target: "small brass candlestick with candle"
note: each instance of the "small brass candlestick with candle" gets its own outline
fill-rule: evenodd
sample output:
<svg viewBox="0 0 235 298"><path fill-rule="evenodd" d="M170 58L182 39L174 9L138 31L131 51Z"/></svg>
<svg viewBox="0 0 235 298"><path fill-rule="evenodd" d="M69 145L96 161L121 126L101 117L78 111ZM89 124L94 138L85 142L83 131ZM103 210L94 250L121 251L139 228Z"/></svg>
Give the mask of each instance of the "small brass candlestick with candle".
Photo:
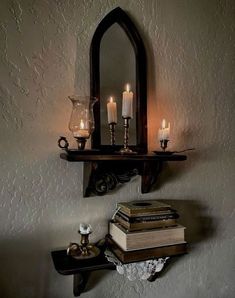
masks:
<svg viewBox="0 0 235 298"><path fill-rule="evenodd" d="M133 117L133 93L134 92L130 91L130 86L128 83L126 86L126 91L123 92L122 109L122 117L124 120L124 146L120 151L120 153L125 154L136 154L137 152L132 151L129 147L129 133L130 119L134 118Z"/></svg>
<svg viewBox="0 0 235 298"><path fill-rule="evenodd" d="M78 232L81 236L81 238L80 245L76 243L70 243L67 249L67 255L69 255L78 260L92 258L98 256L100 252L100 249L93 244L92 245L89 241L89 236L92 232L91 226L86 224L82 223Z"/></svg>
<svg viewBox="0 0 235 298"><path fill-rule="evenodd" d="M107 112L108 120L110 135L110 143L113 147L115 144L115 126L117 123L117 107L116 103L113 98L114 97L110 97L110 98L107 104Z"/></svg>

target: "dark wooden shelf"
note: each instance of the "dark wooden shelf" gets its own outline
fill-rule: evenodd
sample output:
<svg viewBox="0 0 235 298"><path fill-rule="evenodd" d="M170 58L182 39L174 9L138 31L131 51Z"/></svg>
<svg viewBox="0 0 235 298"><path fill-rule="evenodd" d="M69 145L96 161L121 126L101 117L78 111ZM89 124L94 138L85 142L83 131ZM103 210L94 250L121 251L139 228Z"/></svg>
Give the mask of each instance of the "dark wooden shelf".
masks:
<svg viewBox="0 0 235 298"><path fill-rule="evenodd" d="M187 159L187 155L175 154L155 154L151 153L145 154L108 154L105 152L102 153L96 150L79 151L75 150L67 150L59 155L61 158L70 162L84 162L84 177L83 181L84 189L83 193L84 197L90 196L92 194L99 195L103 195L110 191L114 190L118 184L129 182L133 176L138 175L142 176L141 185L141 193L148 193L156 182L159 174L162 170L164 162L183 161Z"/></svg>
<svg viewBox="0 0 235 298"><path fill-rule="evenodd" d="M114 270L116 266L112 263L108 262L104 255L104 251L102 248L100 255L96 257L91 259L81 260L77 260L66 254L66 250L52 251L51 254L53 260L54 266L57 272L63 275L73 275L73 292L75 297L80 295L84 290L89 277L89 275L92 271L104 269L109 269Z"/></svg>
<svg viewBox="0 0 235 298"><path fill-rule="evenodd" d="M91 272L104 269L115 270L116 266L112 263L107 260L104 254L104 251L107 245L103 245L99 247L101 251L100 255L94 258L83 260L77 260L67 255L66 250L51 251L51 254L54 266L56 270L59 274L66 275L73 275L73 293L75 297L80 296L84 291ZM159 255L156 259L162 257L170 256L171 258L175 258L186 253L187 253L187 244L178 250L166 250L165 253ZM148 280L150 282L156 281L156 278L160 276L162 272L168 264L168 261L161 272L157 272L149 277ZM114 250L110 248L116 255L117 252L114 248Z"/></svg>
<svg viewBox="0 0 235 298"><path fill-rule="evenodd" d="M186 155L175 154L167 155L148 154L132 154L128 155L120 154L88 154L82 154L78 151L74 152L74 151L69 152L65 153L61 153L60 156L62 159L73 162L77 162L96 161L183 161L187 159Z"/></svg>
<svg viewBox="0 0 235 298"><path fill-rule="evenodd" d="M52 251L51 254L55 268L57 272L63 275L70 275L75 274L86 271L91 271L103 269L115 269L115 267L112 263L108 262L103 253L101 251L101 254L97 257L91 259L81 260L77 260L70 256L66 255L66 250L60 250L58 251Z"/></svg>

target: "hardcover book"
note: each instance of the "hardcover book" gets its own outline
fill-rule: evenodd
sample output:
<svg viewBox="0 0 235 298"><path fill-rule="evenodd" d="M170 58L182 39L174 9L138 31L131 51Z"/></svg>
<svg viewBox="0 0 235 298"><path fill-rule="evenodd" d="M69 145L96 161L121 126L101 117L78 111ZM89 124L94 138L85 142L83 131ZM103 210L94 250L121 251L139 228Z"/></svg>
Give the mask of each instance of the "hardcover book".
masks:
<svg viewBox="0 0 235 298"><path fill-rule="evenodd" d="M112 237L112 238L124 251L128 251L158 247L176 244L184 243L184 233L185 227L178 225L171 227L154 229L141 231L130 232L122 227L119 223L110 222L109 229L109 233Z"/></svg>
<svg viewBox="0 0 235 298"><path fill-rule="evenodd" d="M158 228L163 227L168 227L177 225L176 219L169 219L157 220L145 221L129 222L127 221L117 214L116 215L114 219L117 223L120 223L123 227L129 231L134 231L141 230Z"/></svg>
<svg viewBox="0 0 235 298"><path fill-rule="evenodd" d="M166 220L167 219L175 219L179 218L179 216L176 212L175 210L171 209L169 211L161 212L161 213L146 215L142 216L136 215L138 216L133 216L131 217L124 213L120 211L117 212L116 215L121 217L128 222L131 223L143 222L148 221Z"/></svg>
<svg viewBox="0 0 235 298"><path fill-rule="evenodd" d="M123 212L129 216L144 215L154 214L157 212L165 211L169 210L171 206L170 205L159 202L156 200L138 200L140 201L122 202L121 202L117 204L117 208L120 209L121 212Z"/></svg>
<svg viewBox="0 0 235 298"><path fill-rule="evenodd" d="M106 238L108 245L109 249L113 252L122 263L126 263L142 261L147 260L154 258L167 257L174 256L186 253L187 251L187 243L185 242L178 244L160 247L157 247L146 249L131 251L125 251L115 243L110 235L109 234Z"/></svg>

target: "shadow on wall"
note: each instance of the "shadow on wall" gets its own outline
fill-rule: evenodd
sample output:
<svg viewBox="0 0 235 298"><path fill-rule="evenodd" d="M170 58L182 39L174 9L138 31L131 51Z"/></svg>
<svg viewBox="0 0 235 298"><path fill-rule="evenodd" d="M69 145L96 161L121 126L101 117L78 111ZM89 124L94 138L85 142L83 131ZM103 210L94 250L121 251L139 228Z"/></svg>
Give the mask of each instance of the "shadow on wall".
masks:
<svg viewBox="0 0 235 298"><path fill-rule="evenodd" d="M199 244L200 243L208 241L208 239L215 237L216 233L216 230L213 218L207 215L207 207L200 203L196 200L165 200L161 202L171 205L173 209L176 209L179 214L179 223L186 227L185 234L185 238L188 243L188 252L189 254L194 251ZM178 261L182 260L182 256L178 256L169 259L161 272L157 273L152 277L150 281L154 281L158 278L163 277Z"/></svg>
<svg viewBox="0 0 235 298"><path fill-rule="evenodd" d="M164 200L164 203L170 204L174 210L176 209L180 216L179 223L186 227L185 236L186 240L191 246L188 251L192 251L196 245L209 239L214 237L216 232L214 221L213 217L208 216L207 207L203 205L197 200Z"/></svg>
<svg viewBox="0 0 235 298"><path fill-rule="evenodd" d="M0 298L35 298L48 297L53 298L58 296L55 295L51 295L50 292L54 292L58 294L59 282L62 280L58 278L58 274L54 269L50 254L50 235L45 233L47 235L34 235L23 237L16 239L5 239L0 242L0 260L1 264L0 269ZM48 240L48 247L42 245L39 243L45 243L45 236ZM66 282L64 278L62 282Z"/></svg>
<svg viewBox="0 0 235 298"><path fill-rule="evenodd" d="M162 171L161 172L157 178L157 180L151 189L151 192L157 191L159 189L164 185L172 181L179 180L183 175L187 175L197 163L201 157L201 156L200 152L196 151L189 152L191 153L186 152L187 158L188 158L186 161L166 162L163 163Z"/></svg>

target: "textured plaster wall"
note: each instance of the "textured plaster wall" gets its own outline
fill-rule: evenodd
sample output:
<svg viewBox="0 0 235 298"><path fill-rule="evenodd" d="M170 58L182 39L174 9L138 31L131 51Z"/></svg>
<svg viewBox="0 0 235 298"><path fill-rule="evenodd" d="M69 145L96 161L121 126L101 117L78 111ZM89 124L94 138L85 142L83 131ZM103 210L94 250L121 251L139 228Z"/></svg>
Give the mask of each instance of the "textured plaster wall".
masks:
<svg viewBox="0 0 235 298"><path fill-rule="evenodd" d="M1 0L0 5L0 145L1 162L0 199L0 297L51 297L72 297L72 276L63 277L54 270L49 253L53 249L64 247L71 241L78 241L77 230L81 221L91 222L95 229L92 240L97 240L107 233L107 221L111 216L117 202L124 199L159 198L170 202L181 212L181 222L187 226L187 238L191 243L191 250L189 254L176 260L165 274L154 283L142 282L129 282L113 271L103 275L99 272L94 273L88 285L90 289L83 297L110 297L219 298L233 298L235 293L234 282L234 220L235 216L234 201L234 107L234 59L235 5L234 1L177 0L173 1L133 0L92 0L64 1ZM164 116L172 123L171 149L181 149L187 147L197 147L197 152L188 154L188 162L169 164L160 180L160 189L145 195L140 194L139 177L121 188L118 192L101 197L82 198L82 164L68 163L60 159L56 142L59 135L69 134L67 127L71 104L64 98L75 91L83 94L89 91L89 47L92 36L99 21L116 6L122 7L132 18L140 30L147 48L149 65L148 76L148 99L149 149L156 148L156 132Z"/></svg>

